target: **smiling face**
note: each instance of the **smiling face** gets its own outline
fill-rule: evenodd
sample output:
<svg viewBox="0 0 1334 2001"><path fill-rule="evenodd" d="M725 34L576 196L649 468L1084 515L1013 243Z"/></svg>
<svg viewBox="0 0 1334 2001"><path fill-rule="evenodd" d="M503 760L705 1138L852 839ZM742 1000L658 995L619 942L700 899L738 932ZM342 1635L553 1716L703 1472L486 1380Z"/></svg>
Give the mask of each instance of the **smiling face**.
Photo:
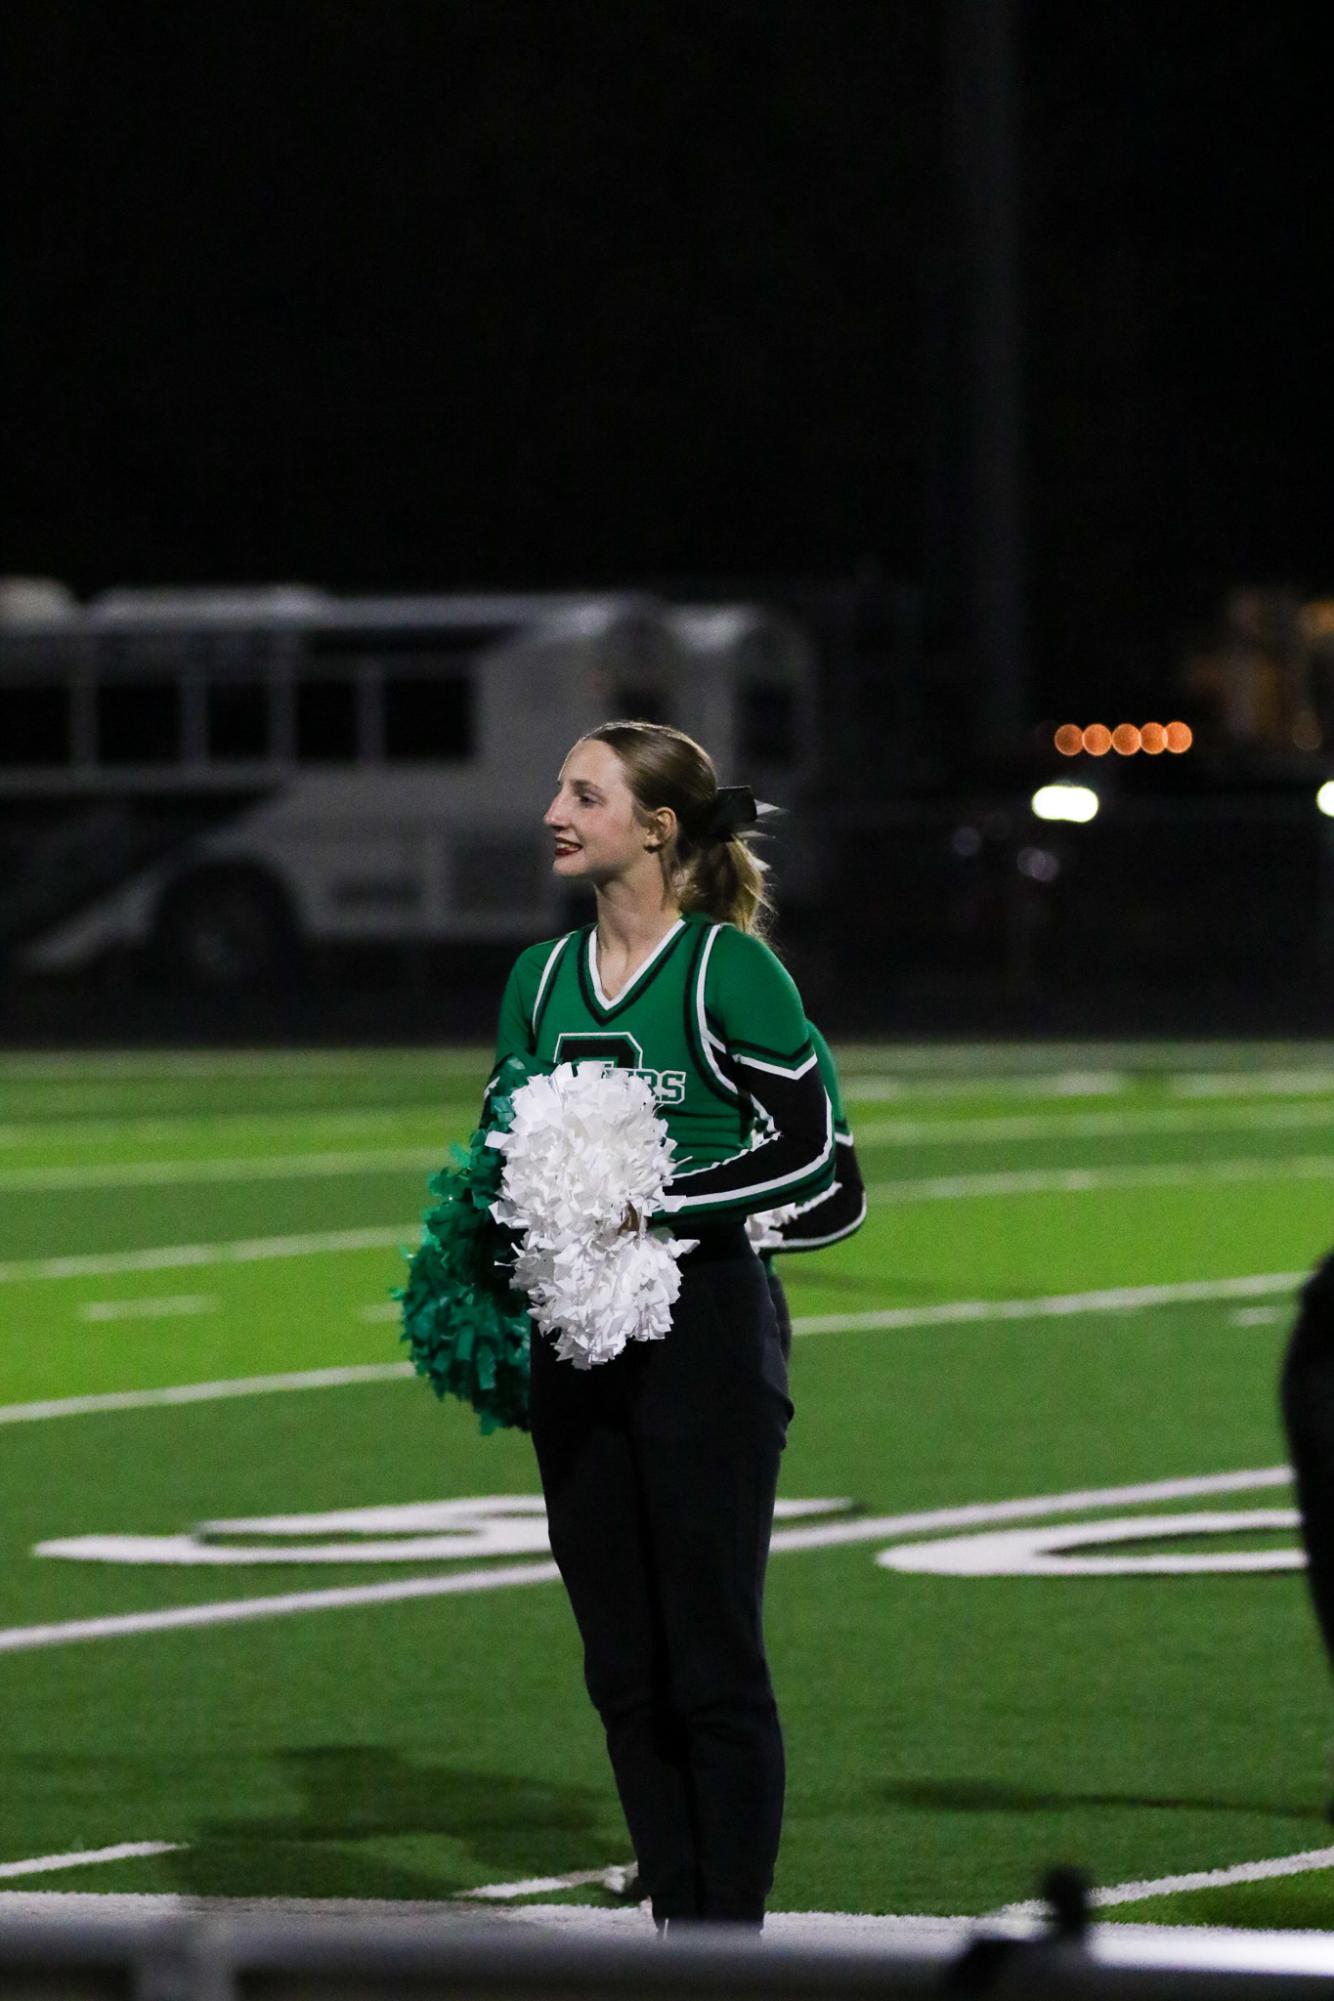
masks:
<svg viewBox="0 0 1334 2001"><path fill-rule="evenodd" d="M563 879L605 883L646 865L657 868L657 855L670 831L655 824L663 816L639 814L619 755L607 744L594 740L582 740L575 745L562 766L557 794L543 818L554 839L554 873ZM665 815L674 827L674 814Z"/></svg>

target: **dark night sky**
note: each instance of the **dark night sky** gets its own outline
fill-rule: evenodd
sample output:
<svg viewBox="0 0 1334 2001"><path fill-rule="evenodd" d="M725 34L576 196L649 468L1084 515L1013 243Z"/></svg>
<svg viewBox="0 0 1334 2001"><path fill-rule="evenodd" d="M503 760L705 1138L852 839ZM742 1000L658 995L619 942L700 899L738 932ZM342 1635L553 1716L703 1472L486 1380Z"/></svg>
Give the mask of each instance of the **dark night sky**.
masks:
<svg viewBox="0 0 1334 2001"><path fill-rule="evenodd" d="M295 577L336 588L629 581L680 575L844 574L865 560L928 585L948 624L954 499L962 476L943 0L278 0L194 9L159 0L11 0L3 18L3 569L60 575L84 591L115 582ZM1026 440L1033 624L1038 662L1106 676L1122 660L1167 655L1231 581L1278 578L1334 589L1328 320L1317 313L1334 191L1322 42L1329 10L1313 0L1025 0L1019 19Z"/></svg>

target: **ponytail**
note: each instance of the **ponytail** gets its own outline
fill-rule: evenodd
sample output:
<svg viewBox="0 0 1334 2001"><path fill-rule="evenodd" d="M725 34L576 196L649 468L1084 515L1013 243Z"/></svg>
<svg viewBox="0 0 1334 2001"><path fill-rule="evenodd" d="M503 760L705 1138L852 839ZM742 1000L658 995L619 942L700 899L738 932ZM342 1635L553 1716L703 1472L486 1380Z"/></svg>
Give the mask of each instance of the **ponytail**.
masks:
<svg viewBox="0 0 1334 2001"><path fill-rule="evenodd" d="M619 757L638 810L646 814L666 805L676 814L678 833L661 857L665 877L683 912L703 914L762 938L768 934L774 911L766 890L766 866L737 826L718 826L720 794L716 770L707 752L693 738L666 724L618 719L590 731L586 740L605 742Z"/></svg>
<svg viewBox="0 0 1334 2001"><path fill-rule="evenodd" d="M675 881L681 907L685 912L698 911L756 936L767 937L774 913L765 882L767 866L740 834L707 841L696 847L678 839Z"/></svg>

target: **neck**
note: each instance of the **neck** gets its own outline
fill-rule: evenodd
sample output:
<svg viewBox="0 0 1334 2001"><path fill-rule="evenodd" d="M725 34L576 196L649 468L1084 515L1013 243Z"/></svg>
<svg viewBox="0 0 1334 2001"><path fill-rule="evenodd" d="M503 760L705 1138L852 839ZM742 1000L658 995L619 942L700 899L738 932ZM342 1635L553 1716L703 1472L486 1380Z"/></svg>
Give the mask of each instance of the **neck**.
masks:
<svg viewBox="0 0 1334 2001"><path fill-rule="evenodd" d="M651 949L675 923L682 912L661 877L649 883L634 883L624 880L598 885L596 892L597 908L596 926L600 946L633 954Z"/></svg>

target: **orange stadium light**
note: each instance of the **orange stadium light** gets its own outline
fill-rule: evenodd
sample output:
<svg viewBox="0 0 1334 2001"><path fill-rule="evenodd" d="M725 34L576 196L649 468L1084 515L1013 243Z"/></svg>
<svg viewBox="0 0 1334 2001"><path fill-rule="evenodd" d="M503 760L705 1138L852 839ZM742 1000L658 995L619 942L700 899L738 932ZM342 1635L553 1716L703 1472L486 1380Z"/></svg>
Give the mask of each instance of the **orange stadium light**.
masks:
<svg viewBox="0 0 1334 2001"><path fill-rule="evenodd" d="M1142 751L1149 755L1158 755L1165 751L1181 754L1193 747L1193 732L1187 723L1175 721L1167 725L1151 721L1139 726L1124 721L1112 729L1100 723L1094 723L1082 728L1074 723L1059 725L1052 737L1053 747L1063 756L1072 757L1082 752L1095 757L1101 757L1114 750L1118 755L1128 757Z"/></svg>

